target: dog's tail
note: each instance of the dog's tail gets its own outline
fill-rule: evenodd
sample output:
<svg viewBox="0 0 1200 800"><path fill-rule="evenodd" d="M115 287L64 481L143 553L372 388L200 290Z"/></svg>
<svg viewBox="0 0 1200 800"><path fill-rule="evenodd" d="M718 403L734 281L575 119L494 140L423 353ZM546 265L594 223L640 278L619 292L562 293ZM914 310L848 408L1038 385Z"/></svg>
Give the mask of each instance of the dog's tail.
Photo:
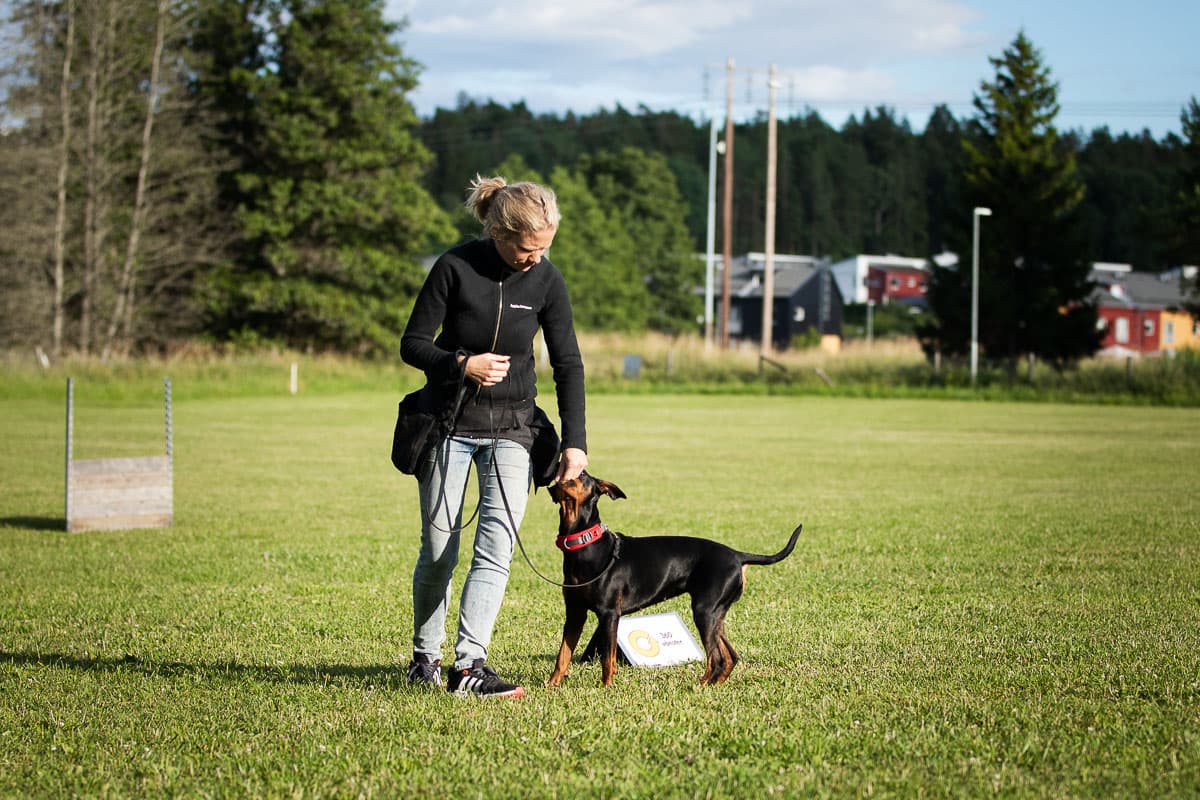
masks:
<svg viewBox="0 0 1200 800"><path fill-rule="evenodd" d="M763 555L747 553L739 553L743 565L767 565L777 563L790 555L802 530L802 524L796 527L784 548L777 553L770 555Z"/></svg>

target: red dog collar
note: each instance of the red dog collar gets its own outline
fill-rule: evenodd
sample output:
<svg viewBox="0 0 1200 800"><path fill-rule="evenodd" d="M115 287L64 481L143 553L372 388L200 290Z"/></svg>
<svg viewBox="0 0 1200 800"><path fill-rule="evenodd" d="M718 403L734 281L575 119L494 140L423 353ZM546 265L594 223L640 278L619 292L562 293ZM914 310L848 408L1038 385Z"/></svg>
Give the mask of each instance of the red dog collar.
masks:
<svg viewBox="0 0 1200 800"><path fill-rule="evenodd" d="M601 539L608 529L600 522L593 526L575 534L558 536L556 540L557 547L564 552L579 550Z"/></svg>

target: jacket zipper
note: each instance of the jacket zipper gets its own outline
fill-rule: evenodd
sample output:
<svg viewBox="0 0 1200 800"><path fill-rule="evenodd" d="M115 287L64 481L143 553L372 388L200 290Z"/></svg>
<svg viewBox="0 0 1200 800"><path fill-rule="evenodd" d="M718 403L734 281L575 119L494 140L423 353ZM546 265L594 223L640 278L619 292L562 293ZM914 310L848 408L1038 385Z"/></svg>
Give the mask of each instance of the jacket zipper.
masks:
<svg viewBox="0 0 1200 800"><path fill-rule="evenodd" d="M490 352L494 352L498 341L498 335L500 328L501 318L503 307L503 281L498 281L498 293L499 297L496 323Z"/></svg>
<svg viewBox="0 0 1200 800"><path fill-rule="evenodd" d="M501 279L498 283L498 301L497 316L492 343L489 349L493 354L497 345L503 307L503 282ZM481 392L482 388L482 384L477 384L475 396L477 400Z"/></svg>

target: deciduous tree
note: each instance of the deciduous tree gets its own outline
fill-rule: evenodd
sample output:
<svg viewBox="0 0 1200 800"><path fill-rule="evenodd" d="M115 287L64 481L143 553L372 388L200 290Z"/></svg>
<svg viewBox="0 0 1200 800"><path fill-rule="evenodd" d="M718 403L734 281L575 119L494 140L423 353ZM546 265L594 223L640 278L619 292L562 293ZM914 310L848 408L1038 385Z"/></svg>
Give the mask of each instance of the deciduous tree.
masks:
<svg viewBox="0 0 1200 800"><path fill-rule="evenodd" d="M510 182L529 181L548 184L555 192L562 219L549 254L550 258L563 275L568 287L576 326L584 330L633 332L645 330L649 316L650 296L635 261L629 257L635 245L624 218L616 208L603 206L593 192L584 174L566 167L556 167L547 179L527 164L521 156L513 153L493 171Z"/></svg>
<svg viewBox="0 0 1200 800"><path fill-rule="evenodd" d="M4 340L47 342L54 353L73 343L75 350L105 354L148 346L196 329L196 316L190 312L191 277L213 247L207 236L212 215L209 162L200 144L206 123L186 88L195 70L183 36L193 7L180 0L140 0L124 4L109 0L69 0L61 4L30 1L14 4L11 21L21 33L15 71L8 72L7 113L13 120L5 138L2 169L18 174L9 208L14 224L5 224L0 269L4 284L30 308L15 316L24 329L3 332Z"/></svg>
<svg viewBox="0 0 1200 800"><path fill-rule="evenodd" d="M648 324L652 329L672 333L695 330L702 302L694 290L702 282L703 264L697 257L686 227L687 209L679 192L675 176L663 155L626 147L618 151L603 151L581 160L579 168L601 208L615 210L634 245L623 257L633 264L650 297Z"/></svg>

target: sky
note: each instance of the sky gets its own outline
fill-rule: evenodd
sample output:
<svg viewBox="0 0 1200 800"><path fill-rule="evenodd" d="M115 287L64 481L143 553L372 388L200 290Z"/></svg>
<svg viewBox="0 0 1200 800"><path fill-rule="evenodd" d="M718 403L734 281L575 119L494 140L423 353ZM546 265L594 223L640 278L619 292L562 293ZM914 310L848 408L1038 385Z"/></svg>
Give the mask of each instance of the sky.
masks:
<svg viewBox="0 0 1200 800"><path fill-rule="evenodd" d="M1200 97L1200 0L721 0L387 0L385 17L407 23L399 36L405 55L421 64L420 86L409 96L421 117L457 105L460 95L510 105L522 100L534 113L592 113L600 109L674 111L699 119L724 118L728 59L734 59L734 117L742 119L766 112L769 106L768 69L776 67L776 112L782 118L813 109L835 128L865 109L888 106L920 132L936 104L944 104L960 119L973 116L972 99L982 83L996 75L988 57L999 57L1022 29L1040 53L1059 89L1059 129L1091 131L1106 126L1113 134L1150 132L1156 139L1181 132L1180 113L1192 96Z"/></svg>

